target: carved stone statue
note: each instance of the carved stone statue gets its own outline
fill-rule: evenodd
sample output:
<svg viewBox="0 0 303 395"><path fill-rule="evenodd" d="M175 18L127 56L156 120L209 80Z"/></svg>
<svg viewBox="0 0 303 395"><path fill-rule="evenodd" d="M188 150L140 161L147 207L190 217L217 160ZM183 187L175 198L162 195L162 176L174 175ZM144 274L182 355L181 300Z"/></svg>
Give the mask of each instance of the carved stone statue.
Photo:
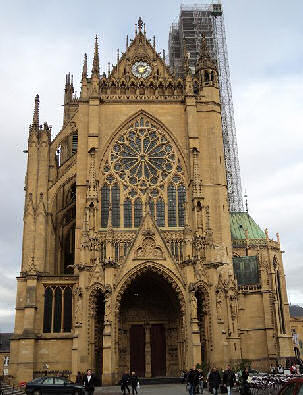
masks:
<svg viewBox="0 0 303 395"><path fill-rule="evenodd" d="M218 321L223 321L223 294L221 290L218 290L216 296L216 301L217 315Z"/></svg>
<svg viewBox="0 0 303 395"><path fill-rule="evenodd" d="M80 287L76 287L74 291L74 302L75 300L74 316L75 324L77 325L82 324L82 291Z"/></svg>
<svg viewBox="0 0 303 395"><path fill-rule="evenodd" d="M198 318L197 317L197 299L192 291L191 296L191 313L192 319Z"/></svg>

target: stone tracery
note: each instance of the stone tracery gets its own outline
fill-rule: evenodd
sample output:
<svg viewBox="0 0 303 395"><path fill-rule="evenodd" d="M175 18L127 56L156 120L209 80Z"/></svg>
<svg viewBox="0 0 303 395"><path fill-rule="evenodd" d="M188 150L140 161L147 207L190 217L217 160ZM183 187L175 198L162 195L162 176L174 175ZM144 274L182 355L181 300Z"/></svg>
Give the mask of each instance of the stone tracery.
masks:
<svg viewBox="0 0 303 395"><path fill-rule="evenodd" d="M152 216L156 218L158 226L166 226L165 213L168 209L168 227L184 226L184 213L186 197L185 175L182 163L177 153L178 149L165 130L145 114L142 113L125 125L119 134L112 143L102 168L104 182L101 191L101 227L107 227L109 219L114 227L120 227L120 218L123 218L124 227L138 227L145 210L148 205ZM120 198L123 202L123 216L120 212ZM167 208L161 203L168 200ZM111 208L111 219L107 217Z"/></svg>

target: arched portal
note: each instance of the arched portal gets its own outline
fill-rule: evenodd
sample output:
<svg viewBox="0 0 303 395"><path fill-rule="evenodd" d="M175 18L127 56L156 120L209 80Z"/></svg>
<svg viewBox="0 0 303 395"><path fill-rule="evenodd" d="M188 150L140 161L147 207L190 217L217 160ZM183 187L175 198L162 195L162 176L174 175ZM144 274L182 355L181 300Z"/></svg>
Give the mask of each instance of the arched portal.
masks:
<svg viewBox="0 0 303 395"><path fill-rule="evenodd" d="M184 334L183 311L176 289L158 272L147 269L134 278L128 285L121 298L118 320L118 349L119 373L132 370L136 371L137 375L146 377L169 376L177 376L185 365L184 356Z"/></svg>

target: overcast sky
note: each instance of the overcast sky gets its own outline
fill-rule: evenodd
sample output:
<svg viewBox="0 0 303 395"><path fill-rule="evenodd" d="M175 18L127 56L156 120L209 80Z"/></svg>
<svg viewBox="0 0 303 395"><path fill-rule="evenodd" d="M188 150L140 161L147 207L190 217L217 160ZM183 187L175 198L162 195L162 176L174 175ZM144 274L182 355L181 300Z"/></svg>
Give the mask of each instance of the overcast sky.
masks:
<svg viewBox="0 0 303 395"><path fill-rule="evenodd" d="M167 48L169 25L177 19L181 2L177 0L130 1L30 0L0 0L1 7L0 20L0 85L1 89L0 102L1 113L0 122L1 137L0 174L1 187L0 204L1 223L0 232L0 331L12 331L14 324L15 286L21 263L24 192L24 180L26 165L26 156L22 151L27 148L28 126L32 118L34 97L38 92L40 96L40 123L46 121L53 126L53 135L57 134L62 124L62 109L65 74L69 72L74 74L76 89L78 93L84 52L88 52L90 70L93 51L94 37L96 33L101 37L100 53L102 69L107 69L107 62L115 63L117 47L125 51L125 36L134 34L134 25L140 15L146 23L148 37L156 36L158 52ZM250 214L262 228L268 227L271 238L279 231L283 250L289 299L291 303L303 303L303 250L302 239L303 207L302 111L303 101L303 30L302 26L303 0L294 0L289 3L281 0L225 0L224 6L227 37L243 189L248 193Z"/></svg>

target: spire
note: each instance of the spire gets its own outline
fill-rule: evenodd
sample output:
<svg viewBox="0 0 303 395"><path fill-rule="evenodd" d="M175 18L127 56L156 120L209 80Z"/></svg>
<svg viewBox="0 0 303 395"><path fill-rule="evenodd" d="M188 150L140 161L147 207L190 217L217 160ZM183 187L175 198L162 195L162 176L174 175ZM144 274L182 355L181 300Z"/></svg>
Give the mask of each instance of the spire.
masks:
<svg viewBox="0 0 303 395"><path fill-rule="evenodd" d="M98 41L98 37L96 34L95 41L95 45L94 56L93 63L92 74L95 74L99 76L99 56Z"/></svg>
<svg viewBox="0 0 303 395"><path fill-rule="evenodd" d="M217 69L216 64L216 60L212 58L209 48L207 44L207 40L205 34L203 33L201 37L200 51L198 60L196 66L196 71L199 71L203 69L210 69L215 70Z"/></svg>
<svg viewBox="0 0 303 395"><path fill-rule="evenodd" d="M38 129L39 127L39 103L40 103L39 99L39 95L37 94L35 97L35 104L33 118L33 126L37 127Z"/></svg>
<svg viewBox="0 0 303 395"><path fill-rule="evenodd" d="M87 55L85 52L84 57L83 69L82 74L82 79L87 78Z"/></svg>

